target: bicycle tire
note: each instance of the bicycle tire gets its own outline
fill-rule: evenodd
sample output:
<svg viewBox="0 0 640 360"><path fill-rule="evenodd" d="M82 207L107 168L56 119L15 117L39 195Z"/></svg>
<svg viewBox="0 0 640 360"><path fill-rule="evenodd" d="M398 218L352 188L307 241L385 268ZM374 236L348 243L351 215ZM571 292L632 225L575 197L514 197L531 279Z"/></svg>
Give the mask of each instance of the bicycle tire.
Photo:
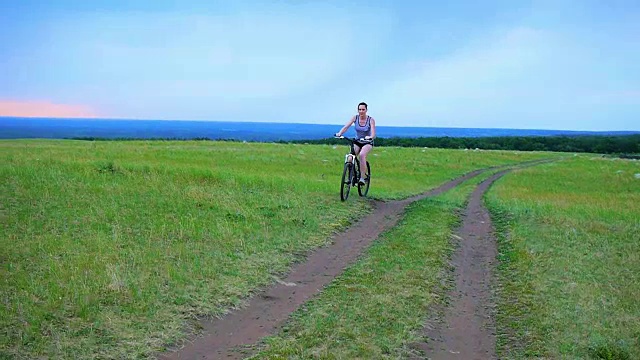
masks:
<svg viewBox="0 0 640 360"><path fill-rule="evenodd" d="M342 201L347 201L350 191L352 179L352 164L348 163L345 163L344 166L341 181L340 195Z"/></svg>
<svg viewBox="0 0 640 360"><path fill-rule="evenodd" d="M371 174L370 165L368 161L366 163L366 172L364 177L365 183L366 184L362 184L358 183L358 192L360 196L367 196L369 190L370 184Z"/></svg>

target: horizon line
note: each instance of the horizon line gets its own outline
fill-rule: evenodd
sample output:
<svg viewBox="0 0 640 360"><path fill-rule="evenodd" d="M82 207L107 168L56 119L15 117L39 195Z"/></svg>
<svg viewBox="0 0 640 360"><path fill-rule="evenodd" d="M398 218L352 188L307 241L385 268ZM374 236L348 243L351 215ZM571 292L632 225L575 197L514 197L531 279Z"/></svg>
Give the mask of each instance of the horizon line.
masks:
<svg viewBox="0 0 640 360"><path fill-rule="evenodd" d="M333 124L327 123L297 122L250 121L213 120L193 119L157 119L135 118L123 118L89 117L85 118L81 117L53 117L31 116L10 116L0 115L0 119L24 119L47 120L80 121L150 121L177 122L197 122L202 123L206 122L217 123L264 124L314 125L325 126L343 126L344 124L337 123ZM380 128L412 128L435 129L467 129L490 130L514 130L568 132L607 133L614 133L618 132L629 133L640 133L640 130L583 130L561 129L527 128L476 127L438 126L399 126L377 125Z"/></svg>

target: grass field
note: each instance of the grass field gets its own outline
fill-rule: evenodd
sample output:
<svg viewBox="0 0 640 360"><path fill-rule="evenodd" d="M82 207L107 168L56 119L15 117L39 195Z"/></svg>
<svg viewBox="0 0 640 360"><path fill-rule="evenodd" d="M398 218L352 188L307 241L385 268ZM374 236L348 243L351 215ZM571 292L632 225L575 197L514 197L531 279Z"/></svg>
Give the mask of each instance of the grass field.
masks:
<svg viewBox="0 0 640 360"><path fill-rule="evenodd" d="M308 250L326 244L332 233L349 225L355 216L369 210L368 204L355 196L344 203L339 201L338 186L345 147L224 142L176 142L154 141L100 142L25 140L0 142L1 209L0 260L2 306L0 310L0 355L12 358L114 358L147 356L182 338L188 331L197 331L197 316L216 316L241 303L256 288L268 284ZM557 155L536 153L394 148L376 148L371 155L373 178L370 195L382 199L395 199L422 192L473 169ZM450 219L445 213L433 215L439 226L448 226Z"/></svg>
<svg viewBox="0 0 640 360"><path fill-rule="evenodd" d="M498 181L487 195L487 201L500 234L499 247L501 264L498 314L499 350L503 358L588 359L640 359L640 180L634 175L640 173L640 162L583 155L572 159L534 167L514 173Z"/></svg>

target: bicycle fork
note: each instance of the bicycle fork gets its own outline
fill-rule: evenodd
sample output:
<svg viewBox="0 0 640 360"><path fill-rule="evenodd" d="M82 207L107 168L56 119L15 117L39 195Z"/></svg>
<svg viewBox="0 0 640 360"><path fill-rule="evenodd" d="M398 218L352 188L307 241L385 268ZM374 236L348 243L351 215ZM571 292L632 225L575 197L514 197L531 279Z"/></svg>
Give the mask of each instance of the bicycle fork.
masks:
<svg viewBox="0 0 640 360"><path fill-rule="evenodd" d="M353 164L355 159L355 156L352 154L346 154L345 157L345 163L349 163Z"/></svg>
<svg viewBox="0 0 640 360"><path fill-rule="evenodd" d="M346 154L345 157L345 163L352 164L349 179L349 181L351 185L355 185L358 179L359 169L357 168L359 164L354 154Z"/></svg>

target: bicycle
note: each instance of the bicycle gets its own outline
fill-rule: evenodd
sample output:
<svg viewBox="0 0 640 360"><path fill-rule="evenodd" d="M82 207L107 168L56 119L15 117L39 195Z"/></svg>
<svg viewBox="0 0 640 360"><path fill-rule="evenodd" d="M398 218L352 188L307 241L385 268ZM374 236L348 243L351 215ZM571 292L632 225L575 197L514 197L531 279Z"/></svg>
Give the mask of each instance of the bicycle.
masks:
<svg viewBox="0 0 640 360"><path fill-rule="evenodd" d="M371 171L369 161L366 162L366 172L364 178L364 184L359 182L360 176L360 162L355 152L354 145L357 142L361 144L371 144L373 140L364 139L348 138L343 136L337 137L334 138L347 139L350 143L350 152L345 155L345 161L341 180L340 195L342 201L346 201L349 195L351 186L357 186L359 195L364 198L368 193L370 185Z"/></svg>

